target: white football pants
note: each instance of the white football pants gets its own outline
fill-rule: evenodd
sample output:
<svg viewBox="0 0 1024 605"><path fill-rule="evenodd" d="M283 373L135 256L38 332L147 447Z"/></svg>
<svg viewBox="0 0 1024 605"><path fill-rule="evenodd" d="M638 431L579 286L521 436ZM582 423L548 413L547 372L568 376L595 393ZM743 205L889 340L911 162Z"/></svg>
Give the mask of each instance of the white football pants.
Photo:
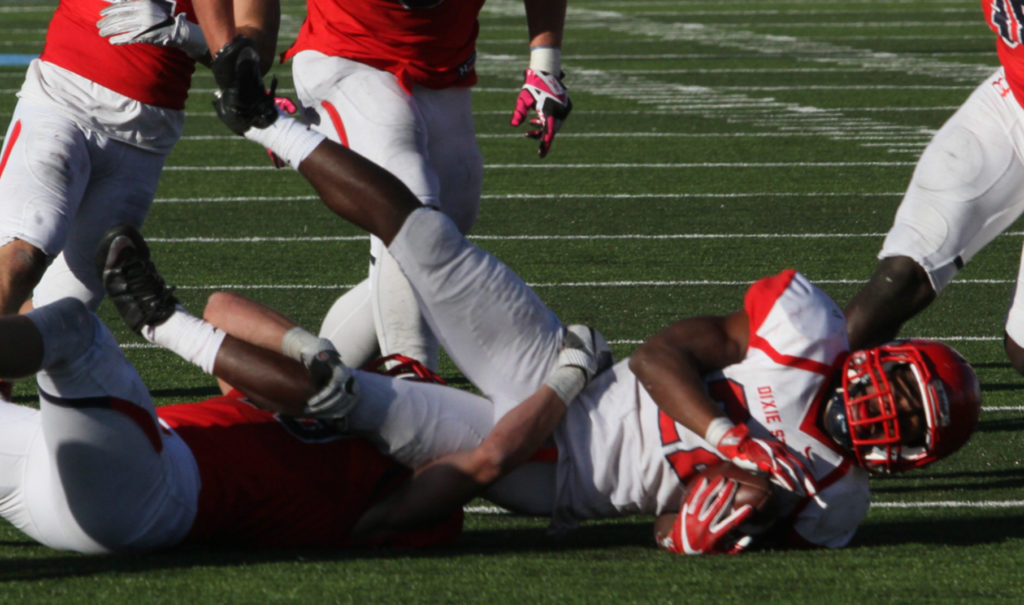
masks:
<svg viewBox="0 0 1024 605"><path fill-rule="evenodd" d="M358 62L306 50L293 57L293 73L297 95L307 118L319 132L363 155L397 176L425 205L440 208L466 233L476 220L482 183L483 162L475 141L470 90L463 87L435 90L416 86L410 95L392 74ZM346 363L359 367L374 356L373 346L352 337L361 330L351 325L372 318L381 354L401 353L417 359L436 370L438 353L436 343L419 313L414 293L382 244L372 237L369 297L359 290L345 295L336 302L320 331L328 339L337 334L346 335L335 342Z"/></svg>
<svg viewBox="0 0 1024 605"><path fill-rule="evenodd" d="M560 320L515 273L493 256L467 241L450 217L424 207L411 213L389 249L415 290L424 317L464 376L486 396L481 397L446 387L391 379L373 374L357 373L363 395L351 420L354 430L374 432L383 451L414 467L445 454L477 446L501 417L540 387L558 357L564 334ZM549 515L554 507L555 463L535 463L524 466L495 485L486 495L499 504L523 512Z"/></svg>
<svg viewBox="0 0 1024 605"><path fill-rule="evenodd" d="M145 551L177 545L187 535L195 515L200 484L197 466L191 452L177 435L160 427L150 396L134 368L124 357L109 330L77 300L68 298L35 310L30 316L42 333L48 368L38 374L40 410L0 401L0 515L30 537L51 548L88 553Z"/></svg>
<svg viewBox="0 0 1024 605"><path fill-rule="evenodd" d="M1024 213L1024 123L1024 110L1005 82L1003 70L999 69L981 84L939 130L920 157L907 191L897 211L892 228L886 236L879 258L905 256L914 260L927 271L935 292L941 292L963 265ZM1024 342L1024 297L1018 297L1011 304L1005 331L1018 342ZM1024 273L1018 273L1018 284L1024 283Z"/></svg>
<svg viewBox="0 0 1024 605"><path fill-rule="evenodd" d="M40 306L66 296L78 298L94 310L104 294L93 260L100 239L107 229L120 223L141 227L150 208L167 153L145 150L111 138L95 130L85 128L45 105L22 99L16 106L0 157L7 157L0 178L0 246L14 239L23 240L55 259L34 292L33 301Z"/></svg>

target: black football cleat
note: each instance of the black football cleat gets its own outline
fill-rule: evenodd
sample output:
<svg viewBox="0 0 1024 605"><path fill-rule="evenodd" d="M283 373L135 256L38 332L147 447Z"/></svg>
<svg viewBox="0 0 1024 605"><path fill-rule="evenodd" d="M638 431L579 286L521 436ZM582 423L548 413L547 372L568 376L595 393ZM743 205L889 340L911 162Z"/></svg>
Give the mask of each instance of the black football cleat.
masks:
<svg viewBox="0 0 1024 605"><path fill-rule="evenodd" d="M138 334L144 326L155 326L161 324L173 313L178 302L173 293L174 287L168 287L152 262L147 244L137 229L128 225L121 225L109 229L100 242L95 261L103 286L127 325Z"/></svg>

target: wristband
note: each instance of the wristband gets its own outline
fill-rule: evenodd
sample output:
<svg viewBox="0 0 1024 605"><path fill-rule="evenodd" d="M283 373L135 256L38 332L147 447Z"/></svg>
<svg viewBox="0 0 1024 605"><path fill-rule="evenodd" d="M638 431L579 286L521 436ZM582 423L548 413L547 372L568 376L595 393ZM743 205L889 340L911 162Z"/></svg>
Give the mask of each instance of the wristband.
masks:
<svg viewBox="0 0 1024 605"><path fill-rule="evenodd" d="M290 358L301 362L308 367L315 355L322 350L335 350L330 340L318 337L301 327L297 326L287 331L282 339L281 346L282 354Z"/></svg>
<svg viewBox="0 0 1024 605"><path fill-rule="evenodd" d="M530 55L529 68L535 72L539 71L548 73L558 77L561 75L560 58L561 52L559 48L551 46L539 46L530 48Z"/></svg>
<svg viewBox="0 0 1024 605"><path fill-rule="evenodd" d="M735 427L734 423L726 417L715 417L709 424L705 432L704 439L717 449L719 443L724 435L730 430Z"/></svg>
<svg viewBox="0 0 1024 605"><path fill-rule="evenodd" d="M544 384L553 390L566 407L575 399L586 385L586 375L583 369L573 366L560 366L550 373L546 379Z"/></svg>

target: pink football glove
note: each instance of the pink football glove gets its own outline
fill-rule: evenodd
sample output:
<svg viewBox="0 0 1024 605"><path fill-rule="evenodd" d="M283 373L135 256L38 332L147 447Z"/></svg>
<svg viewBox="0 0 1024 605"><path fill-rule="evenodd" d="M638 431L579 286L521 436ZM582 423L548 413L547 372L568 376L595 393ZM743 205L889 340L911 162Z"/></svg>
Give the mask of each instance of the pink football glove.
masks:
<svg viewBox="0 0 1024 605"><path fill-rule="evenodd" d="M706 477L701 477L696 487L688 493L668 539L661 545L672 552L684 554L735 554L745 549L753 539L749 536L735 534L734 530L755 512L749 504L734 509L734 500L739 487L738 482L718 475L710 483Z"/></svg>
<svg viewBox="0 0 1024 605"><path fill-rule="evenodd" d="M293 114L297 111L297 107L293 101L286 97L275 97L274 102L275 106L282 111L289 114ZM278 169L285 168L288 164L276 154L268 148L266 151L274 167Z"/></svg>
<svg viewBox="0 0 1024 605"><path fill-rule="evenodd" d="M790 491L814 497L817 490L813 479L800 461L792 456L783 443L775 440L765 440L751 437L747 425L739 424L727 431L718 442L717 447L718 451L738 466L750 471L767 473L771 475L772 481Z"/></svg>
<svg viewBox="0 0 1024 605"><path fill-rule="evenodd" d="M527 137L540 140L538 152L540 157L546 157L555 135L571 111L572 105L566 89L562 83L562 76L558 76L542 71L527 69L524 73L525 80L516 102L516 106L510 121L511 126L519 126L526 118L528 112L533 108L538 116L529 123L537 129L525 133Z"/></svg>

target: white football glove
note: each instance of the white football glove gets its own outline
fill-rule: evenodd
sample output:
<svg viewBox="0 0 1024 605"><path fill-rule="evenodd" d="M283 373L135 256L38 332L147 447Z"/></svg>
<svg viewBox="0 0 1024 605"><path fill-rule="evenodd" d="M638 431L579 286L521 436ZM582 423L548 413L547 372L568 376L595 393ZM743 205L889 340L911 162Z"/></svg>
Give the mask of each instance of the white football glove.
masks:
<svg viewBox="0 0 1024 605"><path fill-rule="evenodd" d="M567 325L562 347L554 368L543 383L553 389L564 404L568 406L578 395L594 376L611 366L613 361L610 349L604 337L597 330L581 324Z"/></svg>
<svg viewBox="0 0 1024 605"><path fill-rule="evenodd" d="M360 391L351 369L342 363L337 352L333 350L321 350L311 361L309 365L310 374L317 383L324 386L308 400L303 413L308 416L334 423L344 430L346 422L345 418L358 402Z"/></svg>
<svg viewBox="0 0 1024 605"><path fill-rule="evenodd" d="M111 4L100 11L101 18L97 23L100 36L108 39L111 45L123 45L137 43L146 43L158 46L179 48L195 60L203 57L208 51L208 46L199 25L188 20L183 12L173 16L174 2L167 0L105 0Z"/></svg>

